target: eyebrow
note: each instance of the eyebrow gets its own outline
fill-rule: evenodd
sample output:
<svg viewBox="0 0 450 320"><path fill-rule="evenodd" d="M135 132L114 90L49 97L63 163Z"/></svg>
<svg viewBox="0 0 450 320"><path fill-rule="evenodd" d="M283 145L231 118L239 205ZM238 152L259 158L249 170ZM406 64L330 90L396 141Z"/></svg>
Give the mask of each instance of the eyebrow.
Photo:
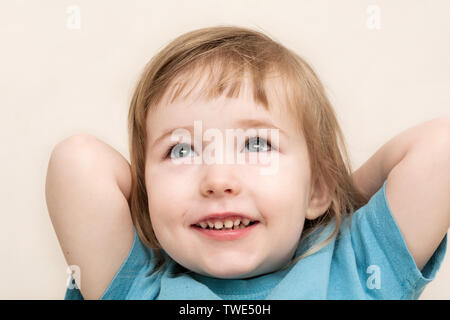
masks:
<svg viewBox="0 0 450 320"><path fill-rule="evenodd" d="M279 130L279 132L287 137L288 135L287 133L269 121L256 119L241 119L237 121L236 120L235 124L237 128L270 128ZM152 144L152 148L156 146L172 134L172 132L178 129L184 129L192 132L194 127L193 125L188 125L184 126L180 126L168 129L163 132Z"/></svg>

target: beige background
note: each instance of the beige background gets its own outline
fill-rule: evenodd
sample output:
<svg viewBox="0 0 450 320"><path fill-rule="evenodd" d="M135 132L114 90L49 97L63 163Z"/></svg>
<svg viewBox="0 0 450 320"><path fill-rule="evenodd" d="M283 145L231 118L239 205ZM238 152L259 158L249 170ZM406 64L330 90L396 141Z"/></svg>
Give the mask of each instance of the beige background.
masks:
<svg viewBox="0 0 450 320"><path fill-rule="evenodd" d="M347 140L355 170L390 138L409 127L435 117L450 115L450 2L446 0L423 1L419 0L271 1L252 0L200 1L129 1L1 0L0 5L0 107L1 180L0 191L3 206L0 215L0 299L63 299L67 279L66 264L48 215L44 191L46 171L51 150L57 142L73 134L84 132L93 134L118 150L129 160L126 121L129 102L138 76L146 62L161 48L176 36L193 29L220 24L233 24L252 27L265 32L300 54L313 66L326 86ZM450 258L448 254L435 280L425 290L421 299L450 299ZM376 18L368 9L369 5L377 5L380 10L380 29L370 29L367 23ZM80 9L80 29L76 29L76 16L71 8L74 4Z"/></svg>

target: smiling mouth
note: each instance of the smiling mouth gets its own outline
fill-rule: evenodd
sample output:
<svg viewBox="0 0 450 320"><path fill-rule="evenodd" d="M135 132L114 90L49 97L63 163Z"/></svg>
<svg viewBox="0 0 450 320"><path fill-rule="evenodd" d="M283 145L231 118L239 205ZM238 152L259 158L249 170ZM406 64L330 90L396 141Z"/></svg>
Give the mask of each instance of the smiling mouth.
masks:
<svg viewBox="0 0 450 320"><path fill-rule="evenodd" d="M244 229L249 227L255 224L259 223L259 221L251 221L247 223L249 224L243 224L245 223L241 222L237 225L233 224L232 226L226 226L221 223L210 223L212 222L201 224L203 225L197 224L192 225L192 227L200 229L208 230L221 231L229 231L233 230Z"/></svg>
<svg viewBox="0 0 450 320"><path fill-rule="evenodd" d="M242 225L234 226L231 228L226 228L224 227L219 229L207 227L202 227L195 224L191 226L195 232L197 232L203 236L206 236L207 238L219 241L231 241L243 239L254 232L253 230L257 229L260 221L254 221L246 225Z"/></svg>
<svg viewBox="0 0 450 320"><path fill-rule="evenodd" d="M246 228L258 222L257 220L251 220L247 218L237 217L228 217L224 219L207 219L194 224L192 226L208 230L233 230Z"/></svg>

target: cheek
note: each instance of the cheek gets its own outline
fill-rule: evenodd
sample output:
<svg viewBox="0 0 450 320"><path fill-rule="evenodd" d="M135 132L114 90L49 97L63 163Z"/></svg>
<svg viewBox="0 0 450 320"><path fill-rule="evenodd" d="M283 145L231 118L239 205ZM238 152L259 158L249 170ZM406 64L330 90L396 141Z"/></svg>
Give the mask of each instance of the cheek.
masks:
<svg viewBox="0 0 450 320"><path fill-rule="evenodd" d="M292 230L296 235L302 229L308 203L307 201L309 192L307 171L302 169L298 162L290 161L280 162L280 169L275 175L269 176L258 176L258 182L252 188L256 188L254 195L259 210L267 221L269 227L277 228L278 232L288 232L285 230Z"/></svg>
<svg viewBox="0 0 450 320"><path fill-rule="evenodd" d="M155 228L161 225L173 224L175 221L179 223L182 222L183 214L186 210L186 204L191 196L194 176L190 169L188 171L186 166L173 166L169 167L160 167L156 169L150 170L146 176L146 183L148 199L148 205L151 219Z"/></svg>
<svg viewBox="0 0 450 320"><path fill-rule="evenodd" d="M256 188L259 195L271 195L266 198L269 201L276 198L280 205L284 203L289 206L294 204L303 203L305 198L304 195L309 192L308 185L309 181L307 170L298 163L300 162L295 162L291 159L285 159L285 161L280 161L278 169L275 174L269 175L257 175L256 179L259 182L248 188Z"/></svg>

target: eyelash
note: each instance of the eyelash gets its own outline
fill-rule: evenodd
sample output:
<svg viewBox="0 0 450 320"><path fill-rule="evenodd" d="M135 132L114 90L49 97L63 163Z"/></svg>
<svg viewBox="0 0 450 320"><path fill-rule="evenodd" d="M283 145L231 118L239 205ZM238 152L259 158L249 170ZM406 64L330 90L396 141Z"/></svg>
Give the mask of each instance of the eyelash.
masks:
<svg viewBox="0 0 450 320"><path fill-rule="evenodd" d="M272 151L276 151L277 149L273 146L269 140L262 138L258 136L253 136L255 137L250 137L245 141L245 145L246 147L250 139L257 138L258 138L261 140L262 140L266 141L267 145L267 147L270 149L266 152ZM177 142L168 147L168 151L165 154L164 159L166 159L170 158L171 153L174 147L178 145L179 144L186 144L188 143L183 143ZM193 149L193 145L191 145L191 149Z"/></svg>

